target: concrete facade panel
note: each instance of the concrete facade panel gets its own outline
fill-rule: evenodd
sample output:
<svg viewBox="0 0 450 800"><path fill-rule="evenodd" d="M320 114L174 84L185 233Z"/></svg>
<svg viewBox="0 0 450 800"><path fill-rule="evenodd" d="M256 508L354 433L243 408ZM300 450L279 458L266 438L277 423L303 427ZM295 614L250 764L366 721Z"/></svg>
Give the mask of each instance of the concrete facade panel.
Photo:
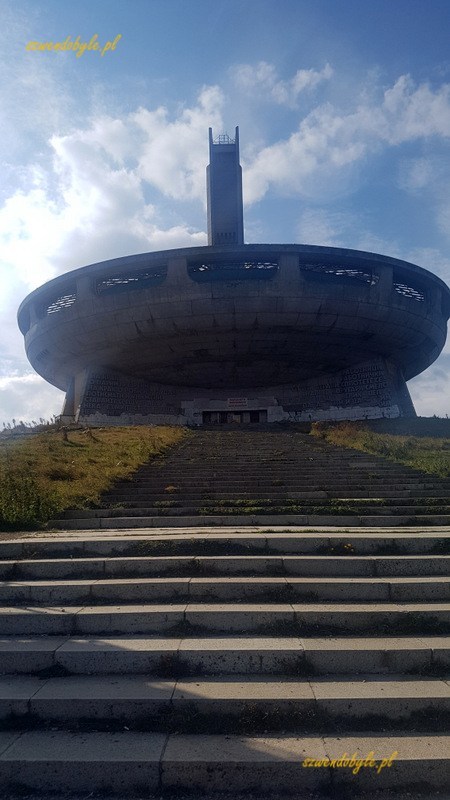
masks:
<svg viewBox="0 0 450 800"><path fill-rule="evenodd" d="M257 312L255 313L264 312L277 312L277 297L269 297L260 295L257 297L252 297L244 298L239 296L235 298L234 303L236 312L243 312L248 313Z"/></svg>

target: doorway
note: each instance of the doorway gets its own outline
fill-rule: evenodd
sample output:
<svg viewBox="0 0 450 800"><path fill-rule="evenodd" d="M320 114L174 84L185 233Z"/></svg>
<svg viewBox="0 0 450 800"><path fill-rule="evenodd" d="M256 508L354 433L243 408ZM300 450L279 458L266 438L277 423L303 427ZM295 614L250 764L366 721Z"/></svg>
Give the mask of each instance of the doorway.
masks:
<svg viewBox="0 0 450 800"><path fill-rule="evenodd" d="M225 410L227 411L204 411L202 415L202 423L208 425L230 425L255 424L267 422L267 410L256 410L234 411Z"/></svg>

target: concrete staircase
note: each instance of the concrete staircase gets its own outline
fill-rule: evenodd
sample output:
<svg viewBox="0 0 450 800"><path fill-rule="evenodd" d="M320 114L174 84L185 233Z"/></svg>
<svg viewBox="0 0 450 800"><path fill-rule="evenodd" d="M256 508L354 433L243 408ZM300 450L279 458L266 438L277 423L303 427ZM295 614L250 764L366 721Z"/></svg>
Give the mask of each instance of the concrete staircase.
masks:
<svg viewBox="0 0 450 800"><path fill-rule="evenodd" d="M120 482L103 497L101 508L69 511L50 523L53 527L67 529L175 527L194 525L252 524L341 525L347 526L450 525L450 479L442 479L360 452L333 446L315 437L293 430L238 430L228 431L201 430L190 433L184 441L153 462L140 468L131 480Z"/></svg>
<svg viewBox="0 0 450 800"><path fill-rule="evenodd" d="M318 794L346 798L367 794L385 798L410 792L423 797L440 796L450 785L450 662L450 530L429 529L321 531L203 528L187 532L67 533L0 542L0 782L4 796L29 791L49 798L52 792L74 793L78 796L165 797L189 790L196 799L204 790L208 797L240 797L315 798ZM348 767L339 760L355 755L378 764ZM306 759L317 759L322 766L306 767Z"/></svg>

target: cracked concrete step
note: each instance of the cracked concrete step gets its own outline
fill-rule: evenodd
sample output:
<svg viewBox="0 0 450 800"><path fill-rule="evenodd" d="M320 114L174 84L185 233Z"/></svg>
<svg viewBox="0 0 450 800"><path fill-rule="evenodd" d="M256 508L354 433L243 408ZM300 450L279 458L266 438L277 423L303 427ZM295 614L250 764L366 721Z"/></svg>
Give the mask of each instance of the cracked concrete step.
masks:
<svg viewBox="0 0 450 800"><path fill-rule="evenodd" d="M423 733L446 729L450 715L450 682L440 679L396 676L378 677L368 676L343 680L333 676L307 680L284 675L275 679L270 675L252 676L244 675L163 679L144 676L107 676L103 675L58 678L22 677L0 677L0 720L12 731L26 722L34 728L54 722L64 728L76 728L83 719L94 726L96 721L108 721L117 731L125 725L131 729L185 733L202 731L214 734L220 717L222 731L247 734L284 731L305 732L322 731L325 725L330 730L382 730L387 726L392 730L420 729Z"/></svg>
<svg viewBox="0 0 450 800"><path fill-rule="evenodd" d="M14 636L0 639L0 674L20 674L69 672L73 674L145 674L171 677L183 674L283 674L313 676L318 674L353 675L360 673L385 674L408 672L436 675L450 672L450 637L441 636L365 637L286 637L248 636L238 634L225 636L167 637L162 636L80 637L63 636L27 637Z"/></svg>
<svg viewBox="0 0 450 800"><path fill-rule="evenodd" d="M95 603L168 601L173 602L190 601L231 601L236 602L256 599L263 602L277 601L288 602L292 601L315 602L332 600L348 602L359 600L396 601L450 601L450 577L431 576L419 578L349 578L241 577L216 577L212 578L167 577L163 578L140 578L138 582L132 578L97 580L10 581L0 586L0 603L27 604Z"/></svg>
<svg viewBox="0 0 450 800"><path fill-rule="evenodd" d="M263 785L265 791L297 798L306 791L345 791L348 797L356 789L369 791L394 789L398 792L419 787L423 795L448 790L450 775L450 736L356 734L343 736L243 736L171 735L129 732L107 733L42 732L0 733L0 780L5 791L16 789L43 792L92 792L92 788L122 796L147 796L163 791L206 791L260 792ZM351 760L354 754L356 759L373 760L374 766L347 767L341 759ZM309 768L304 765L308 757L326 766ZM329 759L336 762L330 767Z"/></svg>
<svg viewBox="0 0 450 800"><path fill-rule="evenodd" d="M371 555L364 556L294 555L281 555L191 556L146 556L71 558L8 560L0 561L0 577L10 582L29 578L46 579L81 578L116 578L133 576L148 577L168 576L177 577L208 577L245 574L266 575L275 577L286 575L329 577L381 577L446 576L450 575L450 555L394 555L389 556Z"/></svg>
<svg viewBox="0 0 450 800"><path fill-rule="evenodd" d="M107 634L177 632L188 633L190 629L195 631L272 633L279 632L295 635L305 635L313 630L318 633L365 634L394 632L407 634L420 629L429 633L450 633L450 603L374 603L369 604L283 603L243 603L235 604L179 603L146 605L39 607L20 607L0 608L0 635L78 634L99 635Z"/></svg>

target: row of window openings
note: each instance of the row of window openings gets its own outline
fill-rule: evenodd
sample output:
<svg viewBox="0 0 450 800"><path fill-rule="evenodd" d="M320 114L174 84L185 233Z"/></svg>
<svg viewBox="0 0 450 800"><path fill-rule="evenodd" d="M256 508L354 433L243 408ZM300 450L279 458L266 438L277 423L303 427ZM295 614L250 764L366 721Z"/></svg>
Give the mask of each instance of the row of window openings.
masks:
<svg viewBox="0 0 450 800"><path fill-rule="evenodd" d="M228 279L232 278L243 279L255 277L272 278L278 270L278 261L253 261L199 262L188 265L188 275L195 280ZM100 296L122 290L144 289L163 283L167 273L167 266L154 269L129 273L118 274L100 279L95 283L95 291ZM335 279L374 285L379 282L379 274L354 268L322 264L299 264L300 268L310 279ZM77 296L75 287L40 307L39 312L40 317L53 314L69 308L76 302ZM414 286L406 279L394 273L393 288L395 292L406 298L423 303L426 299L425 291L419 286ZM21 328L30 329L25 323ZM22 323L30 322L25 318Z"/></svg>

